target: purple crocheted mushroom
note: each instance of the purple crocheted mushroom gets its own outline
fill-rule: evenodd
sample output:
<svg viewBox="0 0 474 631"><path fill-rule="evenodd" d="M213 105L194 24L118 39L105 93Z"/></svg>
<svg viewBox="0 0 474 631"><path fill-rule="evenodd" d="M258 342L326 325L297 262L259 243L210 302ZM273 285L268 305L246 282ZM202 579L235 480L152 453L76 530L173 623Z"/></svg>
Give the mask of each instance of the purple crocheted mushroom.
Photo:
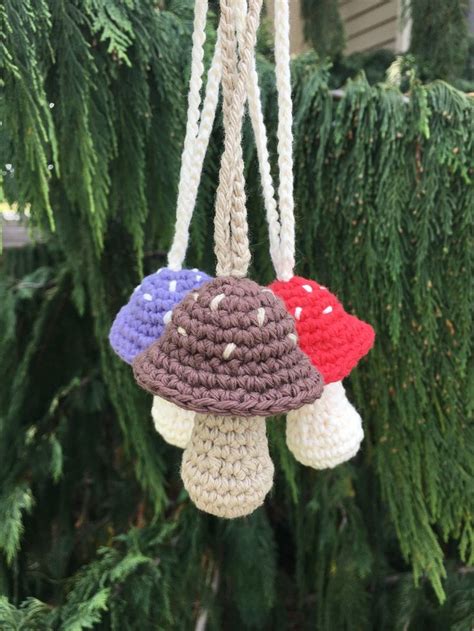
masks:
<svg viewBox="0 0 474 631"><path fill-rule="evenodd" d="M212 277L197 269L175 271L165 267L145 277L140 285L136 287L127 304L121 308L114 321L109 334L109 340L113 349L121 359L130 364L138 354L147 348L161 336L166 325L170 321L173 308L192 290L198 288Z"/></svg>

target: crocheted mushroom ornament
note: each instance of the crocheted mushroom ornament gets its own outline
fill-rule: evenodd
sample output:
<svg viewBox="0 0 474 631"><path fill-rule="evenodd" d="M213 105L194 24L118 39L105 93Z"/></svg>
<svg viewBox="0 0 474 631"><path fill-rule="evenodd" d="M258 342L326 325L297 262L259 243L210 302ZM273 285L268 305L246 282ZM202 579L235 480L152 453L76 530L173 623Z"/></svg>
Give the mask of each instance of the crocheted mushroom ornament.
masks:
<svg viewBox="0 0 474 631"><path fill-rule="evenodd" d="M287 415L287 444L297 460L316 469L331 468L353 457L359 449L363 436L361 418L346 397L341 381L348 375L362 357L367 354L374 344L375 332L370 325L347 313L337 298L325 287L313 281L295 275L289 282L275 281L269 286L284 302L289 313L295 318L300 347L310 358L312 362L322 373L325 383L324 393L318 401Z"/></svg>
<svg viewBox="0 0 474 631"><path fill-rule="evenodd" d="M172 309L183 299L188 292L199 287L211 277L197 269L176 271L165 267L152 274L145 277L140 285L136 287L127 304L121 308L112 325L109 336L110 344L119 357L127 363L132 363L133 359L160 337L171 318ZM155 396L153 403L152 414L155 427L167 442L183 448L189 440L192 429L194 414L178 408Z"/></svg>
<svg viewBox="0 0 474 631"><path fill-rule="evenodd" d="M183 454L181 473L186 488L193 502L202 510L221 517L232 518L249 514L261 504L272 485L274 468L269 455L264 416L285 412L313 402L322 393L322 377L298 347L294 322L282 303L272 292L247 279L224 276L204 284L198 291L188 295L173 311L172 318L162 337L134 360L133 369L138 384L150 392L196 413L192 437Z"/></svg>

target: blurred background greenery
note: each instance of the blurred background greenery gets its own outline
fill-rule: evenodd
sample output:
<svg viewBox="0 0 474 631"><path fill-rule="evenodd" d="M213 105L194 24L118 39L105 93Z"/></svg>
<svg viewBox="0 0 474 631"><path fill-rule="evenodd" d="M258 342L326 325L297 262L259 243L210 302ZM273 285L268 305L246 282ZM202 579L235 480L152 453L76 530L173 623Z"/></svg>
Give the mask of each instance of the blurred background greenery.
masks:
<svg viewBox="0 0 474 631"><path fill-rule="evenodd" d="M462 0L413 0L405 9L411 22L411 46L400 55L388 49L344 54L346 38L341 6L330 0L301 0L306 51L293 59L298 271L329 285L352 310L377 328L377 345L348 380L350 395L365 420L366 438L358 458L334 470L317 472L296 464L284 443L284 419L268 420L271 453L276 465L275 486L264 507L248 518L227 522L199 513L188 500L179 477L180 452L156 436L150 418L151 399L135 386L130 370L109 349L107 335L112 319L142 276L163 264L172 235L180 155L184 134L192 23L192 0L5 0L0 8L2 27L1 131L3 208L13 208L30 232L26 246L3 249L0 269L0 629L133 629L265 629L469 631L474 625L474 455L472 346L474 213L473 45L468 32L468 8ZM217 120L207 158L193 225L188 263L213 273L212 216L222 137ZM263 284L272 279L254 144L248 123L244 132L254 276ZM276 111L270 22L267 18L260 35L258 66L274 156ZM216 14L208 22L207 60L215 40Z"/></svg>

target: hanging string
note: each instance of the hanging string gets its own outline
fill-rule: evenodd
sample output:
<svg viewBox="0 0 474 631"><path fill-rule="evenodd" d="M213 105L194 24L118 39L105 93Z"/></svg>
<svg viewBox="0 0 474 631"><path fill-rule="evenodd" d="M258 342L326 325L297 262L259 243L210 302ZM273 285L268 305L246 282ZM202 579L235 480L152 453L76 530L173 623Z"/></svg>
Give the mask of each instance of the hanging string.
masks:
<svg viewBox="0 0 474 631"><path fill-rule="evenodd" d="M291 91L290 56L289 23L289 11L288 0L275 0L274 11L275 41L275 58L276 80L278 96L278 127L277 131L278 147L279 183L278 192L280 215L280 263L277 275L279 279L287 281L294 275L295 257L295 235L293 166L292 147L293 143L292 124L293 117Z"/></svg>
<svg viewBox="0 0 474 631"><path fill-rule="evenodd" d="M292 146L293 142L290 61L289 21L288 0L275 0L274 18L275 22L275 63L278 100L278 127L277 131L279 179L279 213L277 206L271 173L266 129L263 116L260 92L254 57L250 72L249 91L249 109L255 136L258 161L261 175L263 196L269 230L270 252L277 278L281 280L288 280L294 275L295 255L295 233ZM239 24L244 19L246 8L246 0L238 0L236 7Z"/></svg>
<svg viewBox="0 0 474 631"><path fill-rule="evenodd" d="M202 166L198 165L194 155L199 128L202 80L204 69L204 45L206 37L206 23L208 7L208 0L195 0L191 70L188 99L187 121L184 145L182 155L178 191L175 232L173 243L168 256L168 265L171 269L180 270L184 260L189 237L189 227L194 207L195 199L194 189L196 174L199 182L199 176ZM217 73L217 91L218 85L219 68L216 68L213 74L209 73L211 82L211 87ZM216 93L211 89L206 92L211 99ZM208 109L213 105L208 103Z"/></svg>
<svg viewBox="0 0 474 631"><path fill-rule="evenodd" d="M221 37L223 104L223 115L225 132L224 151L222 156L219 183L216 199L215 230L215 250L217 258L217 275L246 276L250 260L246 214L246 202L244 184L244 168L241 142L242 126L247 85L259 21L262 0L251 0L246 18L244 34L238 62L237 49L236 24L231 0L221 0L221 17L220 21Z"/></svg>
<svg viewBox="0 0 474 631"><path fill-rule="evenodd" d="M289 65L288 7L285 1L275 1L275 52L279 101L284 100L288 103L289 94L289 114L286 118L287 124L279 123L278 131L279 168L283 164L290 176L280 174L280 184L286 180L290 203L285 214L285 202L282 221L285 225L285 232L288 238L280 243L281 228L271 173L266 129L263 117L260 92L254 54L252 53L248 78L248 94L249 112L256 141L257 155L261 174L262 190L269 229L270 252L277 278L287 280L293 275L294 261L294 240L292 139L291 126L292 111L291 104L291 87ZM221 27L219 26L216 46L212 62L209 70L204 100L197 137L188 138L188 129L195 130L195 125L187 125L187 141L183 153L177 209L177 220L174 240L168 258L168 265L173 269L182 269L189 238L189 227L196 200L204 160L213 126L217 106L222 68L221 59ZM197 0L195 8L195 32L197 22L202 36L193 36L193 61L191 73L189 107L193 111L189 120L199 122L199 108L203 66L202 62L205 37L205 14L207 10L207 2ZM238 0L234 6L234 17L237 25L239 43L242 47L243 31L247 9L247 0ZM281 98L282 87L286 95L285 99ZM280 190L280 199L285 199ZM282 118L281 107L278 118ZM185 163L189 166L186 173ZM280 261L283 253L284 261Z"/></svg>
<svg viewBox="0 0 474 631"><path fill-rule="evenodd" d="M278 267L280 244L280 226L274 187L271 172L266 128L263 116L261 95L256 66L255 54L252 54L248 85L248 98L249 112L254 133L258 160L260 171L262 191L269 230L270 254L275 267ZM242 46L243 28L247 11L247 0L237 0L235 7L239 42Z"/></svg>

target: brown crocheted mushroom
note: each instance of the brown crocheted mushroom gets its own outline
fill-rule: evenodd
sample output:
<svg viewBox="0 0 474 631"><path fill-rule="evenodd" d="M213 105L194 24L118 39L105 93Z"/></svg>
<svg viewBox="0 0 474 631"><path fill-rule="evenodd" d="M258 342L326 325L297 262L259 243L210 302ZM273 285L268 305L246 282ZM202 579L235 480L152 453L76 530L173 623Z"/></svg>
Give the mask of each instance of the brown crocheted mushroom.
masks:
<svg viewBox="0 0 474 631"><path fill-rule="evenodd" d="M250 513L261 504L272 484L273 468L269 455L265 432L265 416L289 411L314 401L322 393L322 379L307 357L298 348L294 322L281 301L270 291L247 279L220 277L203 285L199 290L188 295L173 311L172 319L161 338L135 359L133 365L136 381L145 389L184 408L197 412L191 441L183 454L182 475L185 486L196 505L205 511L224 517L234 517Z"/></svg>

